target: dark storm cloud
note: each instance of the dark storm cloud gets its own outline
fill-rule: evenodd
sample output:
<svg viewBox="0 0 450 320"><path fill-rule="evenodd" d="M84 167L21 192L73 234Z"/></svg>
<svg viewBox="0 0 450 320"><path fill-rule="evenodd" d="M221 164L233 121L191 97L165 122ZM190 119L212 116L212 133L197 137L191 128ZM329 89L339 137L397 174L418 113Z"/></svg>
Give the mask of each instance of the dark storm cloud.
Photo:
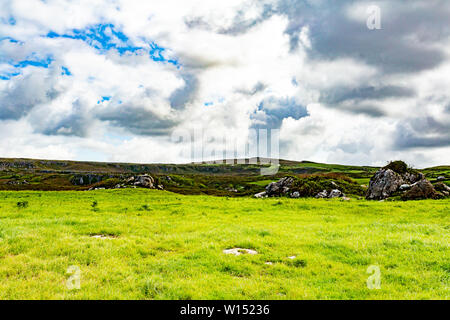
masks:
<svg viewBox="0 0 450 320"><path fill-rule="evenodd" d="M61 92L60 92L54 88L54 79L50 78L44 73L40 73L36 72L28 75L15 78L9 89L0 92L0 120L17 120L25 116L37 105L50 102L56 98Z"/></svg>
<svg viewBox="0 0 450 320"><path fill-rule="evenodd" d="M175 109L180 109L184 108L186 104L194 98L197 92L198 88L198 81L196 77L192 74L183 74L182 77L185 83L183 87L178 89L173 92L169 99L171 107Z"/></svg>
<svg viewBox="0 0 450 320"><path fill-rule="evenodd" d="M352 102L351 104L345 104L336 106L341 110L349 113L358 114L362 114L375 118L382 117L387 115L385 111L378 107L374 105L361 103L356 103Z"/></svg>
<svg viewBox="0 0 450 320"><path fill-rule="evenodd" d="M345 101L352 100L356 101L375 100L383 100L389 98L398 98L413 97L415 94L414 90L406 87L396 86L386 86L376 87L372 86L356 88L355 89L349 88L334 88L329 91L325 91L321 93L320 101L324 103L333 104L341 103Z"/></svg>
<svg viewBox="0 0 450 320"><path fill-rule="evenodd" d="M174 126L175 126L179 123L175 120L161 117L146 108L133 105L121 105L114 108L105 109L97 113L97 118L102 121L107 121L114 126L123 128L135 134L140 135L156 136L169 134Z"/></svg>
<svg viewBox="0 0 450 320"><path fill-rule="evenodd" d="M77 99L72 105L72 113L64 117L55 123L48 124L44 127L38 122L32 121L33 126L37 132L40 132L46 135L58 135L73 136L84 137L88 135L89 130L92 126L92 119L86 111L86 104Z"/></svg>
<svg viewBox="0 0 450 320"><path fill-rule="evenodd" d="M254 87L249 90L247 89L239 89L235 91L237 92L246 95L247 95L251 96L263 91L267 88L267 86L261 82L259 82L255 84Z"/></svg>
<svg viewBox="0 0 450 320"><path fill-rule="evenodd" d="M331 4L326 1L281 0L276 10L289 18L289 25L286 31L295 43L302 26L309 26L312 45L310 58L319 59L331 59L345 57L350 57L361 60L379 68L385 73L402 73L415 72L435 67L445 60L445 55L442 50L434 48L429 44L438 43L450 35L448 20L450 16L450 3L446 1L436 1L430 2L418 9L413 5L421 2L417 1L392 2L382 1L375 1L369 4L380 4L382 30L369 30L366 25L366 16L360 21L352 20L348 15L348 5L359 3L354 1L336 1Z"/></svg>
<svg viewBox="0 0 450 320"><path fill-rule="evenodd" d="M376 105L376 102L394 98L410 98L416 96L414 90L406 87L391 85L377 87L369 86L356 88L342 87L337 87L322 91L320 95L319 101L329 107L356 114L364 114L373 117L380 117L388 115L383 109Z"/></svg>
<svg viewBox="0 0 450 320"><path fill-rule="evenodd" d="M423 118L419 118L413 119L399 123L396 129L394 144L394 148L399 149L406 149L420 147L437 147L450 146L450 122L439 121L431 117L425 117Z"/></svg>
<svg viewBox="0 0 450 320"><path fill-rule="evenodd" d="M334 59L348 57L363 61L380 69L385 73L409 73L435 68L447 58L443 50L432 46L449 37L450 1L442 0L424 2L419 0L401 1L376 1L368 2L367 6L373 4L381 6L381 30L369 30L366 25L366 21L369 15L364 12L361 21L357 21L349 17L348 10L351 5L358 5L357 1L350 0L334 1L288 0L280 0L273 5L266 5L260 16L250 20L245 19L242 11L238 12L234 18L234 23L229 27L221 29L216 32L235 35L246 32L252 27L266 20L275 14L285 15L290 20L285 31L290 37L291 49L296 49L300 32L303 26L309 26L312 45L309 59ZM193 28L209 28L206 22L198 18L186 24ZM421 4L420 8L416 6Z"/></svg>

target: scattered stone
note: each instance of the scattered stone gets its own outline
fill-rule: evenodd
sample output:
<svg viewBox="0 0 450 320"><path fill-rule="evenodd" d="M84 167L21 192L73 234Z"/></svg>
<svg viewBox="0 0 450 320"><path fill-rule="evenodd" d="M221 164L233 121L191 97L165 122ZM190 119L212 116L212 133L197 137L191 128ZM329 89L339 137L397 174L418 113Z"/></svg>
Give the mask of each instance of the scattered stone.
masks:
<svg viewBox="0 0 450 320"><path fill-rule="evenodd" d="M105 239L116 239L117 237L118 236L108 235L99 234L97 235L93 235L89 236L92 238Z"/></svg>
<svg viewBox="0 0 450 320"><path fill-rule="evenodd" d="M343 194L340 190L336 189L334 189L329 193L328 198L335 198L342 197L343 195Z"/></svg>
<svg viewBox="0 0 450 320"><path fill-rule="evenodd" d="M27 185L30 183L26 180L20 181L16 181L12 180L14 181L9 181L5 184L12 185Z"/></svg>
<svg viewBox="0 0 450 320"><path fill-rule="evenodd" d="M300 193L298 191L294 191L296 192L291 193L290 197L293 198L299 198L300 197Z"/></svg>
<svg viewBox="0 0 450 320"><path fill-rule="evenodd" d="M345 196L341 198L341 201L349 201L352 199L348 197L346 197Z"/></svg>
<svg viewBox="0 0 450 320"><path fill-rule="evenodd" d="M336 189L332 189L328 194L327 190L323 190L323 191L318 193L315 197L316 198L332 198L345 197L345 193L344 195L340 190Z"/></svg>
<svg viewBox="0 0 450 320"><path fill-rule="evenodd" d="M287 258L292 260L296 258L295 254L294 256L291 256L287 257Z"/></svg>
<svg viewBox="0 0 450 320"><path fill-rule="evenodd" d="M257 251L249 249L237 248L231 248L233 249L229 249L223 250L223 253L227 254L231 254L237 256L241 255L242 254L249 254L254 255L258 253Z"/></svg>
<svg viewBox="0 0 450 320"><path fill-rule="evenodd" d="M253 196L256 198L263 198L267 197L267 194L264 190L263 192L258 193Z"/></svg>
<svg viewBox="0 0 450 320"><path fill-rule="evenodd" d="M316 198L328 198L328 194L327 190L323 190L323 191L318 193L315 197Z"/></svg>
<svg viewBox="0 0 450 320"><path fill-rule="evenodd" d="M273 262L265 262L266 265L273 265Z"/></svg>
<svg viewBox="0 0 450 320"><path fill-rule="evenodd" d="M439 176L439 178L438 176L436 180L439 181L444 181L447 179L443 176Z"/></svg>

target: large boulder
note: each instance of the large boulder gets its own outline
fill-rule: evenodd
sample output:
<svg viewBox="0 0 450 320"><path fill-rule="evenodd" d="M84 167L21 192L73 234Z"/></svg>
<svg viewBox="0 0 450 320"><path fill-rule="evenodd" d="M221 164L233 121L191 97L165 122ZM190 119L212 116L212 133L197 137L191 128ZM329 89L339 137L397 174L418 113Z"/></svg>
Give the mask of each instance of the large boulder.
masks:
<svg viewBox="0 0 450 320"><path fill-rule="evenodd" d="M145 175L141 175L134 177L133 185L144 188L155 188L155 180L150 175L144 174Z"/></svg>
<svg viewBox="0 0 450 320"><path fill-rule="evenodd" d="M402 195L402 199L405 200L410 200L431 199L436 199L440 197L440 196L436 191L432 184L428 181L428 180L424 179L412 185L411 189L406 192Z"/></svg>
<svg viewBox="0 0 450 320"><path fill-rule="evenodd" d="M294 178L290 177L285 177L276 182L273 182L266 186L266 195L270 197L283 195L288 194L288 193L294 182Z"/></svg>
<svg viewBox="0 0 450 320"><path fill-rule="evenodd" d="M369 187L367 192L366 199L371 200L380 200L388 198L392 194L398 190L402 185L407 184L404 180L401 175L397 173L390 169L382 169L377 171L375 175L370 179Z"/></svg>
<svg viewBox="0 0 450 320"><path fill-rule="evenodd" d="M424 179L423 174L414 170L404 170L403 166L393 166L392 163L387 166L377 171L370 181L368 190L366 195L366 199L371 200L382 200L392 196L395 192L407 190L411 188L413 184ZM394 162L394 164L400 163L402 162Z"/></svg>

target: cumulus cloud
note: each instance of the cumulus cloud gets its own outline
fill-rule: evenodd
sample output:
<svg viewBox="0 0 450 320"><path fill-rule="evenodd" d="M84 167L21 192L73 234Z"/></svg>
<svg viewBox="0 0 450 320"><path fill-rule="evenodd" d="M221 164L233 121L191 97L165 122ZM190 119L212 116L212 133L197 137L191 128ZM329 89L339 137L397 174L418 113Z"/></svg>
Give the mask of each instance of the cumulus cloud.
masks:
<svg viewBox="0 0 450 320"><path fill-rule="evenodd" d="M280 129L281 158L362 164L384 164L387 158L402 158L419 166L449 162L450 97L447 92L450 85L450 32L447 21L450 17L450 4L446 0L396 2L381 0L368 2L342 1L336 2L301 0L233 0L216 2L206 0L174 1L55 1L6 1L0 7L0 131L6 139L0 140L0 155L38 157L43 158L153 162L188 162L195 147L172 140L171 134L178 131L191 132L201 129L217 136L239 139L248 135L252 128ZM381 30L369 30L366 25L368 5L377 4L381 10ZM194 143L200 142L210 148L221 143L192 137Z"/></svg>

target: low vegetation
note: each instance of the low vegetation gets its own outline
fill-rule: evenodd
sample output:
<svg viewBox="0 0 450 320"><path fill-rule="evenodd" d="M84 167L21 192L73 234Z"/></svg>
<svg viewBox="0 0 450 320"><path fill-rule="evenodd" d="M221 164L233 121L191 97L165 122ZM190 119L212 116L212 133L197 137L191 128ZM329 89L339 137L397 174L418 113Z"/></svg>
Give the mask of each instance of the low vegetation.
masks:
<svg viewBox="0 0 450 320"><path fill-rule="evenodd" d="M189 164L183 165L161 164L139 164L59 161L24 159L0 159L0 190L87 190L91 188L112 188L126 177L138 174L151 174L167 190L182 194L211 195L233 197L251 196L256 193L261 192L266 185L285 176L295 176L302 179L315 176L342 181L351 190L346 190L347 194L361 195L358 185L366 187L370 179L379 168L364 166L352 166L318 163L307 161L300 162L285 160L280 160L279 172L273 176L260 176L260 165L254 164L236 164L232 165L218 164ZM445 176L443 183L450 185L450 166L441 166L421 170L432 183L439 176ZM403 163L397 161L387 164L396 170L405 170ZM84 177L83 184L79 183L79 177ZM309 186L305 186L305 193L308 193ZM304 181L308 184L313 181ZM310 178L317 179L325 180L321 178Z"/></svg>
<svg viewBox="0 0 450 320"><path fill-rule="evenodd" d="M290 191L291 192L299 191L300 197L313 197L324 190L330 191L334 189L338 189L347 195L359 196L363 196L365 192L365 188L362 187L356 182L346 176L342 174L331 173L329 174L325 174L313 175L294 177L295 181Z"/></svg>

